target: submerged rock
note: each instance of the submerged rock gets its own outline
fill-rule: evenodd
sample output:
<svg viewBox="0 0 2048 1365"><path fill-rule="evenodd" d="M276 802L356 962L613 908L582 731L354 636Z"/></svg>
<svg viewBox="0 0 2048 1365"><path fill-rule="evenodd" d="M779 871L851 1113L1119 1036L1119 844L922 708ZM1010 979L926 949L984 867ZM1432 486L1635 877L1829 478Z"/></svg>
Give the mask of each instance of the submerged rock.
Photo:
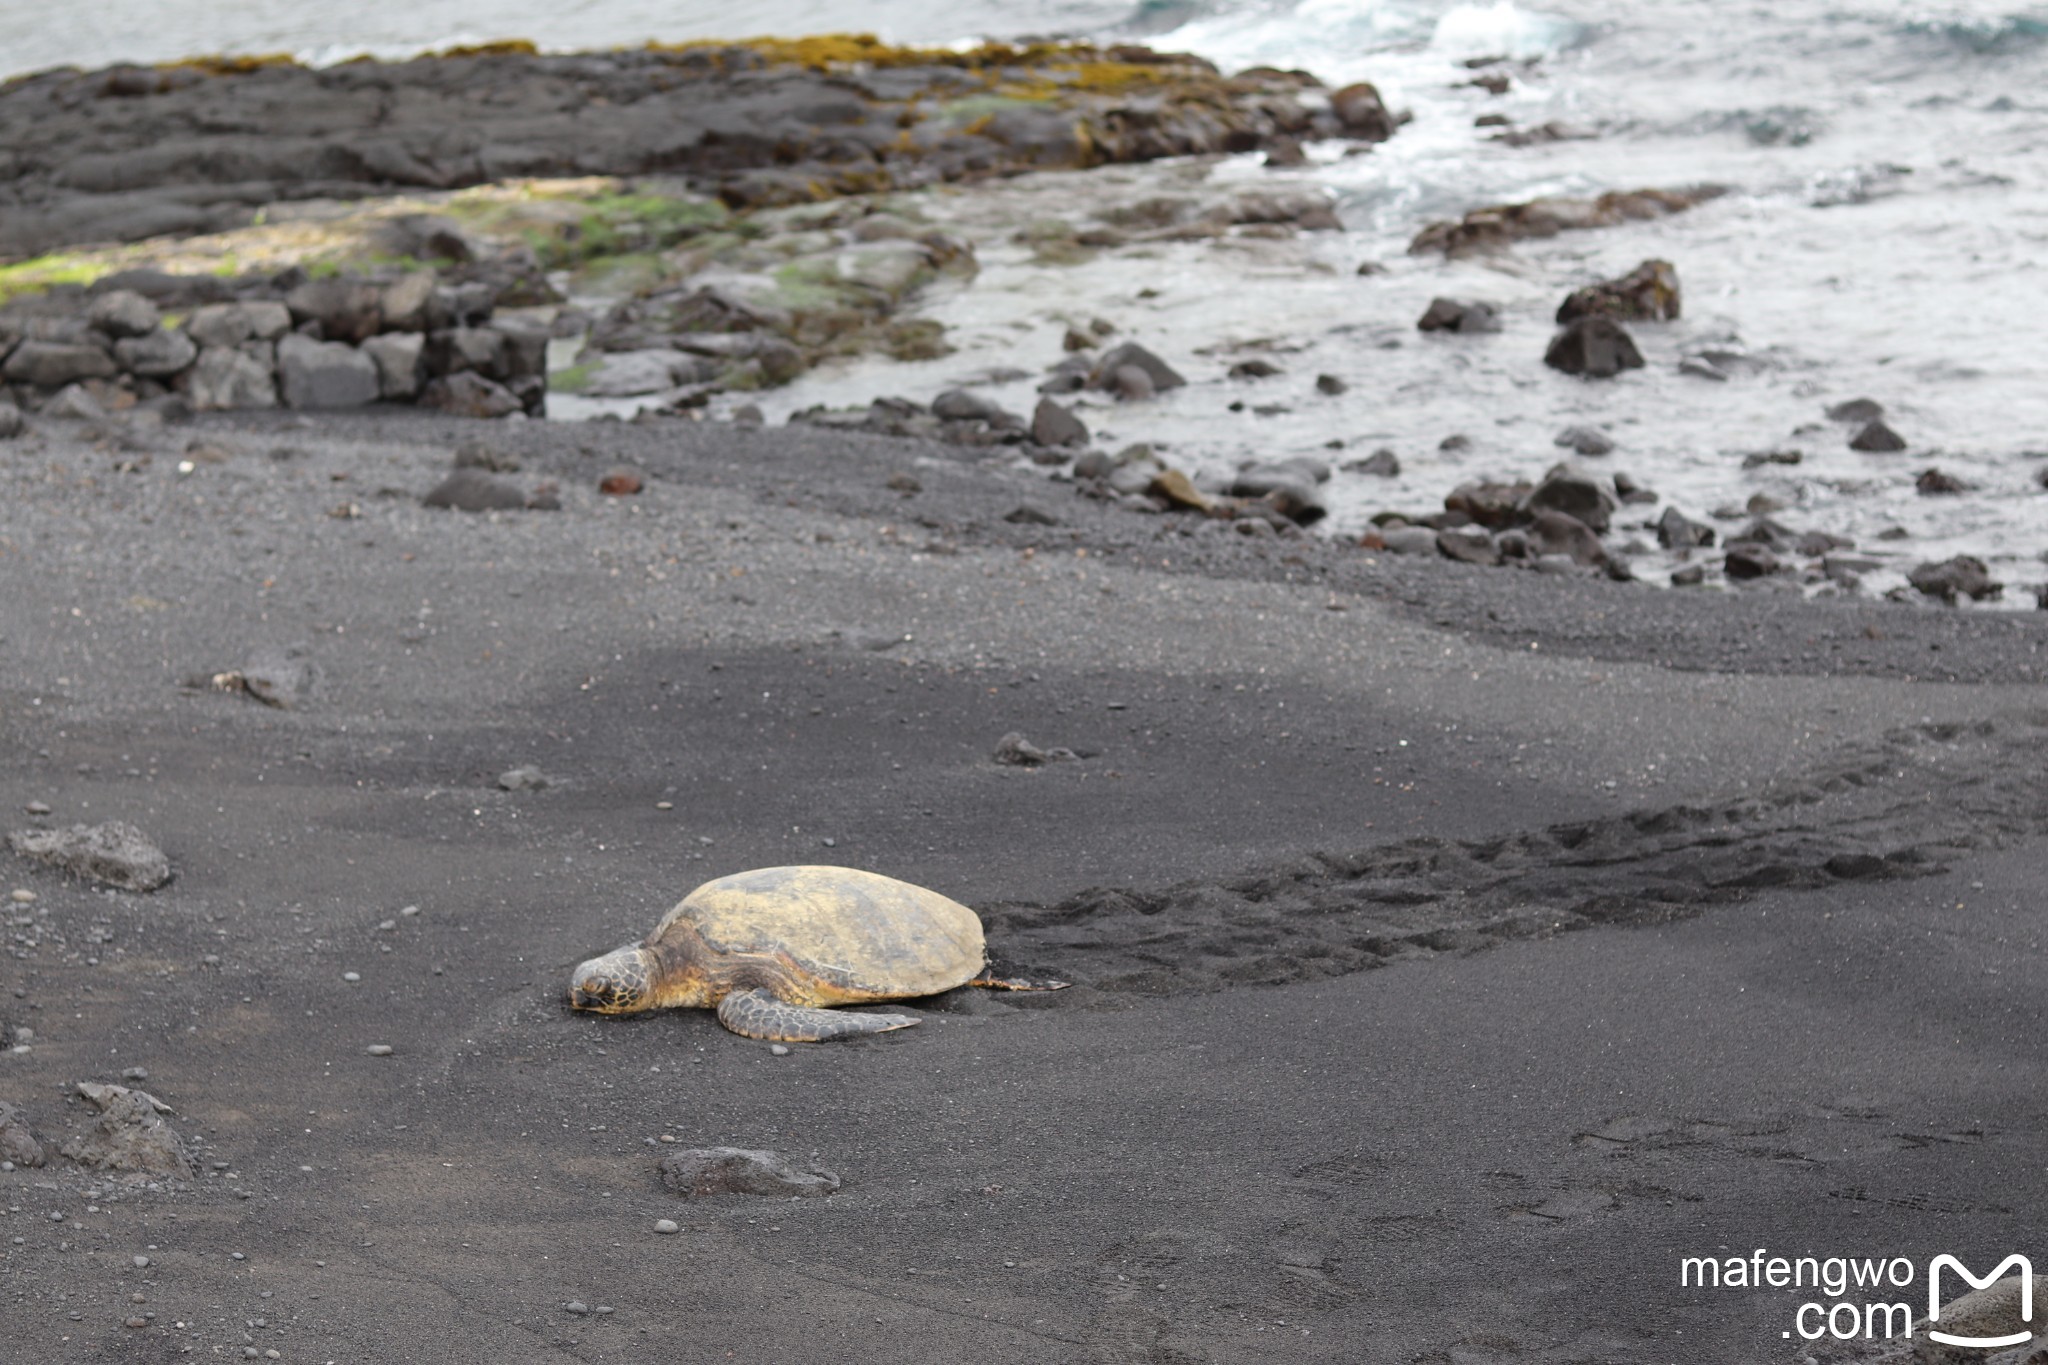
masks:
<svg viewBox="0 0 2048 1365"><path fill-rule="evenodd" d="M1626 369L1641 368L1645 362L1629 333L1613 320L1599 315L1576 318L1559 331L1546 350L1545 364L1566 373L1589 378L1610 378Z"/></svg>
<svg viewBox="0 0 2048 1365"><path fill-rule="evenodd" d="M1598 316L1627 321L1669 321L1681 317L1681 290L1675 268L1669 262L1653 259L1644 261L1626 276L1577 289L1563 301L1556 316L1557 323L1565 324L1581 317Z"/></svg>
<svg viewBox="0 0 2048 1365"><path fill-rule="evenodd" d="M1726 192L1719 186L1707 186L1681 190L1645 189L1604 194L1591 200L1560 197L1541 198L1516 205L1501 205L1471 210L1461 220L1436 222L1424 228L1412 241L1409 249L1414 255L1434 250L1455 257L1502 250L1523 239L1548 237L1566 231L1612 226L1628 221L1652 219L1679 212Z"/></svg>
<svg viewBox="0 0 2048 1365"><path fill-rule="evenodd" d="M1865 453L1895 453L1908 449L1907 442L1889 426L1880 420L1872 419L1864 424L1849 441L1850 449Z"/></svg>
<svg viewBox="0 0 2048 1365"><path fill-rule="evenodd" d="M1420 331L1449 331L1463 334L1496 333L1503 329L1496 305L1482 301L1469 301L1438 297L1433 299L1416 324Z"/></svg>
<svg viewBox="0 0 2048 1365"><path fill-rule="evenodd" d="M1186 385L1184 377L1159 357L1138 343L1126 341L1108 350L1095 363L1087 381L1088 387L1105 390L1116 390L1121 372L1133 368L1141 374L1153 393Z"/></svg>

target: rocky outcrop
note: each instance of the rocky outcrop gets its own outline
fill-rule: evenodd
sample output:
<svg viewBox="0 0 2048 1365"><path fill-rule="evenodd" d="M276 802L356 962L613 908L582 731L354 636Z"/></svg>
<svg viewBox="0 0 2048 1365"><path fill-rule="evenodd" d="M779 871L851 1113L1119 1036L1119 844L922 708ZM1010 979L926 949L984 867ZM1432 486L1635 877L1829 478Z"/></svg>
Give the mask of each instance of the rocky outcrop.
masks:
<svg viewBox="0 0 2048 1365"><path fill-rule="evenodd" d="M397 62L361 60L316 70L289 62L207 63L89 72L61 68L0 86L0 257L28 257L73 244L220 231L246 225L266 204L315 198L344 199L526 178L656 174L680 178L736 208L787 204L1028 170L1260 150L1321 138L1382 141L1399 125L1370 86L1348 86L1324 100L1314 79L1264 68L1226 77L1205 61L1128 46L990 44L969 50L894 48L865 37L834 36L552 55L518 44ZM360 298L342 306L352 321L324 339L358 342L378 329ZM311 288L307 308L327 319L337 288ZM428 239L420 259L442 255Z"/></svg>
<svg viewBox="0 0 2048 1365"><path fill-rule="evenodd" d="M1647 189L1603 194L1592 200L1550 196L1514 205L1500 205L1472 210L1456 221L1441 221L1428 225L1412 240L1409 250L1415 255L1437 250L1452 258L1501 251L1524 239L1550 237L1559 233L1619 225L1624 222L1652 219L1679 212L1726 192L1720 186L1709 186L1678 190Z"/></svg>

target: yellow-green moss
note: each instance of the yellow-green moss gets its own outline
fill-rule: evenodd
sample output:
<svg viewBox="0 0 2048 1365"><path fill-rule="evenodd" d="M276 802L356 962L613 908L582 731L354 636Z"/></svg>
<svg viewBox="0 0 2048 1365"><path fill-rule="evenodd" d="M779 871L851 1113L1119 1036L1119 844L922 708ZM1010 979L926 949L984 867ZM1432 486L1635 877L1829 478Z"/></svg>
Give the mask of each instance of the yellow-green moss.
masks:
<svg viewBox="0 0 2048 1365"><path fill-rule="evenodd" d="M560 370L551 372L548 376L548 385L550 389L563 392L574 393L582 391L590 381L594 366L590 363L581 363Z"/></svg>
<svg viewBox="0 0 2048 1365"><path fill-rule="evenodd" d="M88 285L119 268L111 262L65 253L53 253L11 265L0 266L0 302L44 292L53 286L65 284Z"/></svg>

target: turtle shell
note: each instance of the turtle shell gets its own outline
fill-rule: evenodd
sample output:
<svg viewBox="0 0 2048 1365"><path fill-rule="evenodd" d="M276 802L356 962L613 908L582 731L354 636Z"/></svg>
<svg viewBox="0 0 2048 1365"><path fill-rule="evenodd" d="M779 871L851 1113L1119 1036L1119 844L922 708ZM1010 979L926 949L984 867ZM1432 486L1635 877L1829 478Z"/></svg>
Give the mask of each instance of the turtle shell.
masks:
<svg viewBox="0 0 2048 1365"><path fill-rule="evenodd" d="M711 950L732 960L763 959L806 985L812 1003L822 1005L935 994L962 985L984 967L985 949L981 921L972 910L934 891L862 870L828 866L788 866L747 871L708 882L695 889L665 916L649 939L658 945L678 925L688 924Z"/></svg>

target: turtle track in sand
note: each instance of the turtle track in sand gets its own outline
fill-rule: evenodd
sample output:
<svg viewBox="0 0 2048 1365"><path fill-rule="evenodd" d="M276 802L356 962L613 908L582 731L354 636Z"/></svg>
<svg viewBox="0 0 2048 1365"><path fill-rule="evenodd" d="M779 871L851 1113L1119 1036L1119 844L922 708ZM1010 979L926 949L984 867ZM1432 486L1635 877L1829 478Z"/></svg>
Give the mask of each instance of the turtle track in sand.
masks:
<svg viewBox="0 0 2048 1365"><path fill-rule="evenodd" d="M1801 777L1718 802L1679 805L1465 841L1420 836L1349 853L1317 852L1222 879L1193 880L1155 889L1092 886L1049 904L999 903L981 909L997 959L1053 966L1079 984L1118 994L1169 994L1335 977L1404 960L1603 925L1648 925L1684 918L1758 891L1932 875L1965 851L1998 848L2048 827L2048 710L1992 721L1904 726Z"/></svg>

